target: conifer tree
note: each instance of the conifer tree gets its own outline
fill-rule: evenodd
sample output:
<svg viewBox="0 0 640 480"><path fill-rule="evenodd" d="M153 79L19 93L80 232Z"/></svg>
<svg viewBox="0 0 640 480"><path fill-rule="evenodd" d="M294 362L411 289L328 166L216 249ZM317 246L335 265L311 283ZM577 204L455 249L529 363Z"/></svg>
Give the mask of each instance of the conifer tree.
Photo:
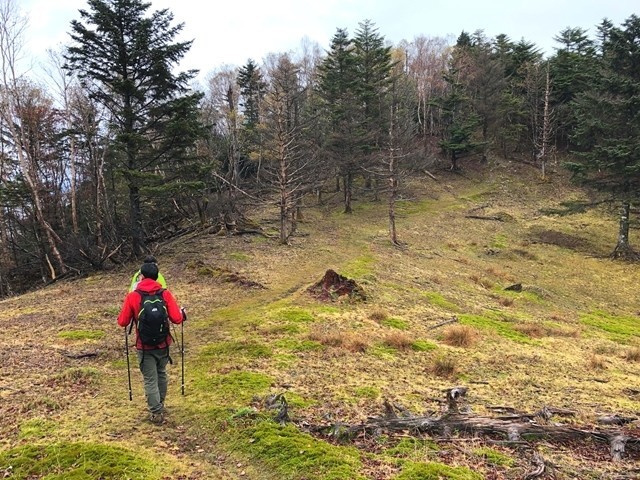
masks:
<svg viewBox="0 0 640 480"><path fill-rule="evenodd" d="M581 161L567 164L572 171L599 189L609 192L622 205L617 246L612 253L613 257L637 257L636 253L631 249L629 241L629 221L630 205L640 197L640 149L637 142L640 137L640 41L640 17L632 15L620 27L616 27L606 20L599 27L600 39L600 68L591 89L577 96L576 101L577 125L575 134L572 139L577 143Z"/></svg>
<svg viewBox="0 0 640 480"><path fill-rule="evenodd" d="M346 29L337 29L336 33L332 39L328 55L319 67L319 92L323 102L325 111L329 119L328 149L334 160L337 173L343 180L345 213L352 213L351 201L352 195L353 177L357 167L360 141L363 136L362 129L362 110L359 105L356 95L357 81L355 58L353 51L353 44Z"/></svg>
<svg viewBox="0 0 640 480"><path fill-rule="evenodd" d="M189 92L188 83L195 75L196 71L174 73L175 67L188 51L192 42L174 42L184 24L172 25L173 14L167 9L146 13L151 4L140 0L88 0L89 10L80 10L80 20L73 20L71 24L72 45L68 47L65 57L67 61L66 68L75 73L89 90L91 97L106 107L111 114L111 127L115 133L115 152L128 188L130 208L130 224L133 254L141 254L146 248L143 224L142 199L146 187L155 186L154 195L167 189L188 156L194 140L201 132L197 109L201 94Z"/></svg>

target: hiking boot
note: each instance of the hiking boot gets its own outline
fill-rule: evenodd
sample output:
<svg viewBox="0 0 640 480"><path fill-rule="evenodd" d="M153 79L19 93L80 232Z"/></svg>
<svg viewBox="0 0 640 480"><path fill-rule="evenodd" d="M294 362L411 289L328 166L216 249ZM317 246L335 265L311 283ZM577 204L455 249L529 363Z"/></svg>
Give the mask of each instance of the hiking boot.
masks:
<svg viewBox="0 0 640 480"><path fill-rule="evenodd" d="M155 424L159 425L163 424L165 419L164 417L164 413L163 412L159 412L157 413L152 413L150 416L150 421Z"/></svg>

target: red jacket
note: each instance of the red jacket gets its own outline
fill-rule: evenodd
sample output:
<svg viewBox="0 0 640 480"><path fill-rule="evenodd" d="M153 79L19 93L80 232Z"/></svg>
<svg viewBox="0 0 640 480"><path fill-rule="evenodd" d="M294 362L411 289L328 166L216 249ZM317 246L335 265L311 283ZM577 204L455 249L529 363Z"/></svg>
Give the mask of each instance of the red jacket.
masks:
<svg viewBox="0 0 640 480"><path fill-rule="evenodd" d="M135 290L126 295L123 306L117 320L118 324L123 327L127 327L133 321L137 322L137 318L141 308L142 296ZM180 324L183 320L182 312L175 299L169 290L164 290L162 295L166 306L169 319L173 324ZM137 290L152 294L156 292L162 288L158 282L149 278L145 278L136 286ZM149 350L165 348L172 344L172 339L169 335L166 341L156 346L151 346L143 345L139 337L137 327L136 329L136 348L139 350Z"/></svg>

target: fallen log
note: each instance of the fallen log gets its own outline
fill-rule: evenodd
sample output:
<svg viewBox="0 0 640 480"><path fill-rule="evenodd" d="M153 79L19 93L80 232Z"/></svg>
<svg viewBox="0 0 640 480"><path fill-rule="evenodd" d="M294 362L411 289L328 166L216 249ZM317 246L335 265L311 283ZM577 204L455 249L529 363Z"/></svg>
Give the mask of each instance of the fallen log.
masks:
<svg viewBox="0 0 640 480"><path fill-rule="evenodd" d="M609 444L611 458L615 461L620 461L625 454L640 455L640 437L627 435L619 428L590 429L548 422L553 415L574 415L574 411L546 407L535 413L514 414L501 417L487 417L464 413L460 403L465 399L467 387L456 387L446 390L447 411L442 415L412 416L404 409L397 415L393 402L385 401L385 414L381 417L370 418L364 423L350 425L340 422L328 425L311 425L305 424L309 431L344 440L351 439L364 435L378 435L382 433L408 432L414 435L428 434L437 441L439 437L450 438L454 432L476 436L483 435L491 439L502 438L508 444L519 444L542 440L554 442L583 441L594 441ZM535 478L540 466L527 478Z"/></svg>

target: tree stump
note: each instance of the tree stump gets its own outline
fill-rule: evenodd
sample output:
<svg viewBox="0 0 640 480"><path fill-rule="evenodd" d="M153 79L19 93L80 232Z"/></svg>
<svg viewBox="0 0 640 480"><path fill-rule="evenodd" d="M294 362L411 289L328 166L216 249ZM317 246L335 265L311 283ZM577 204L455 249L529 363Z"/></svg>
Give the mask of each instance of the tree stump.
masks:
<svg viewBox="0 0 640 480"><path fill-rule="evenodd" d="M333 270L329 269L320 281L308 288L308 292L316 298L323 300L331 300L345 295L360 300L366 300L366 296L360 286L354 280L346 278Z"/></svg>

